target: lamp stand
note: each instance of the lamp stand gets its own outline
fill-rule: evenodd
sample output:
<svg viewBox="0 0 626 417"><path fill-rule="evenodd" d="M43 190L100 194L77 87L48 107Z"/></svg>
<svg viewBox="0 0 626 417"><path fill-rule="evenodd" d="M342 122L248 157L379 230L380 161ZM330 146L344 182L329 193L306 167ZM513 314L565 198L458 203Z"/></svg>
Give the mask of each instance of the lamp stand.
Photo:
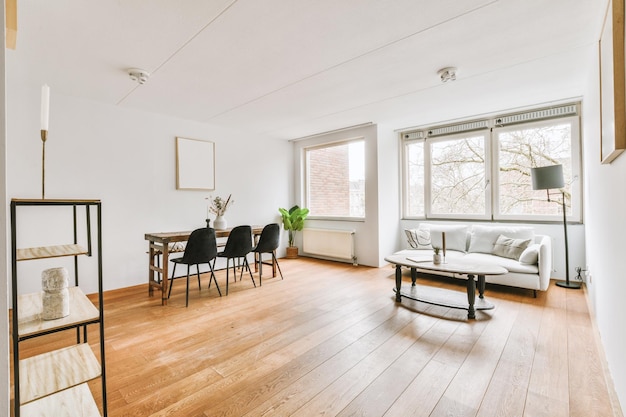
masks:
<svg viewBox="0 0 626 417"><path fill-rule="evenodd" d="M563 221L564 229L565 251L566 281L557 281L556 286L572 289L581 289L581 282L570 282L569 267L568 244L567 228L566 217L565 192L561 190L562 196L562 201Z"/></svg>
<svg viewBox="0 0 626 417"><path fill-rule="evenodd" d="M47 138L47 130L41 130L42 150L42 200L45 199L45 145Z"/></svg>

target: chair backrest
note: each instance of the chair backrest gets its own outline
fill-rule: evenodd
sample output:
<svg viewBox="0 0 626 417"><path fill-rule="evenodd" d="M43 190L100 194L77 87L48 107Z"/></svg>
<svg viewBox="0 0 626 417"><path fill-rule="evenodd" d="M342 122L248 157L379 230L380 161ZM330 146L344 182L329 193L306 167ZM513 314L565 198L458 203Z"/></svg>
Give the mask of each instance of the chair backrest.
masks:
<svg viewBox="0 0 626 417"><path fill-rule="evenodd" d="M251 226L247 225L234 227L228 237L222 256L231 257L239 257L244 256L251 252L252 248L252 231Z"/></svg>
<svg viewBox="0 0 626 417"><path fill-rule="evenodd" d="M217 246L215 232L214 228L201 228L194 230L190 235L182 258L182 262L190 264L206 263L214 259L217 255Z"/></svg>
<svg viewBox="0 0 626 417"><path fill-rule="evenodd" d="M278 248L280 241L280 227L277 223L273 223L265 226L263 229L257 245L254 252L265 253L272 252Z"/></svg>

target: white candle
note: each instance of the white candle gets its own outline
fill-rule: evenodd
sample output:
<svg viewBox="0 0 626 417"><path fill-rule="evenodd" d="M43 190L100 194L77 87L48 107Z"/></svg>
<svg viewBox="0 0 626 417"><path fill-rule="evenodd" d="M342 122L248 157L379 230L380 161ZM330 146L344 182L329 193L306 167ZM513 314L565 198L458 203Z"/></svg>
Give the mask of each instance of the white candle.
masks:
<svg viewBox="0 0 626 417"><path fill-rule="evenodd" d="M48 85L44 84L42 87L41 98L41 130L48 131L49 121L49 108L50 90Z"/></svg>

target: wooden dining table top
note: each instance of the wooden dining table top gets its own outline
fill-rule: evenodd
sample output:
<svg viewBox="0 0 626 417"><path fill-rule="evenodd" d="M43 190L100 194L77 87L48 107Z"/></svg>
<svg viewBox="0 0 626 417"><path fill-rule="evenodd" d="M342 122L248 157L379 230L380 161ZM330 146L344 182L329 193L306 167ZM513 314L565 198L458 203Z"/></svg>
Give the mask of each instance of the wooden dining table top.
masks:
<svg viewBox="0 0 626 417"><path fill-rule="evenodd" d="M187 241L192 231L179 231L175 232L165 232L145 233L145 239L154 242L165 243ZM215 233L217 238L228 237L233 228L229 228L225 229L215 229ZM257 235L261 233L263 229L263 226L251 226L253 235Z"/></svg>

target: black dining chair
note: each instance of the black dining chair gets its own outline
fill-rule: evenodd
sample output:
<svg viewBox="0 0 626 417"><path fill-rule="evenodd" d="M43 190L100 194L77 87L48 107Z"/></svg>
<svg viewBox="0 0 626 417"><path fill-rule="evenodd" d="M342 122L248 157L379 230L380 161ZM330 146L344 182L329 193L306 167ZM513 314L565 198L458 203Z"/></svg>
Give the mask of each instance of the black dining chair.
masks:
<svg viewBox="0 0 626 417"><path fill-rule="evenodd" d="M244 226L238 226L232 229L228 237L223 251L218 253L216 257L227 258L226 277L226 295L228 295L229 281L229 274L230 260L233 259L233 273L236 279L236 260L243 257L243 263L240 278L241 279L244 269L247 268L253 283L256 288L256 285L246 257L252 250L252 230L250 226L246 225Z"/></svg>
<svg viewBox="0 0 626 417"><path fill-rule="evenodd" d="M262 284L262 267L263 263L262 254L266 253L270 253L272 257L272 264L277 266L282 280L283 276L275 254L276 249L279 247L280 239L280 227L276 222L265 226L262 231L256 246L252 250L255 254L255 263L258 263L259 277L260 287Z"/></svg>
<svg viewBox="0 0 626 417"><path fill-rule="evenodd" d="M190 267L192 265L196 265L199 290L201 290L199 264L209 263L210 274L209 287L213 280L221 297L221 291L219 287L214 273L214 269L211 263L217 257L217 245L216 241L215 230L211 228L201 228L195 230L190 234L183 256L179 258L175 258L171 260L174 264L170 286L168 294L169 299L175 278L175 273L177 264L187 264L186 306L188 307Z"/></svg>

